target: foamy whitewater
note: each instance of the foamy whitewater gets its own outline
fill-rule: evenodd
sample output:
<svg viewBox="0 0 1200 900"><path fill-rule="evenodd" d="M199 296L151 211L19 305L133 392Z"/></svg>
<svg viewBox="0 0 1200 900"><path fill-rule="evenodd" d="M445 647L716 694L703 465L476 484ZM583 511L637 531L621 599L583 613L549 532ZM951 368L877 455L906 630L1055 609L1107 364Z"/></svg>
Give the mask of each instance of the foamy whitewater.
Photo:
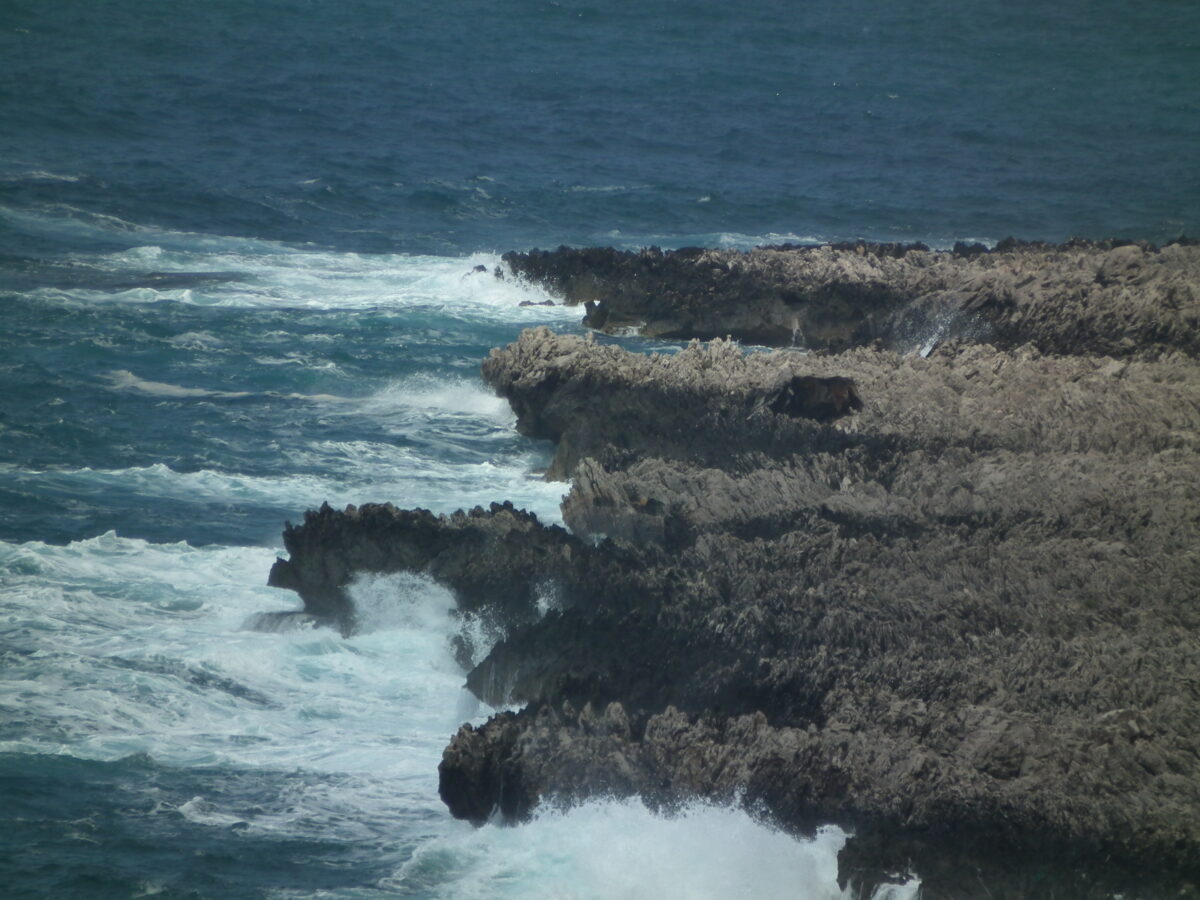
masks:
<svg viewBox="0 0 1200 900"><path fill-rule="evenodd" d="M556 523L564 487L539 478L551 448L519 437L508 405L485 390L475 371L481 356L531 323L578 331L579 311L518 304L546 296L495 274L496 256L373 258L238 239L134 231L159 243L69 257L77 284L21 291L11 309L9 377L29 377L22 404L0 424L9 456L0 469L0 488L10 510L0 547L4 672L0 687L0 765L14 792L15 821L34 851L4 863L6 881L33 895L169 895L305 897L838 898L836 856L847 835L832 827L805 841L774 831L738 810L698 805L664 819L634 801L599 800L570 811L544 811L526 826L474 828L451 819L437 797L437 765L448 738L463 721L481 722L491 711L467 692L449 641L476 624L459 619L448 591L417 575L361 579L351 590L363 627L353 638L305 626L271 631L259 613L298 608L297 597L265 586L283 523L318 505L389 501L443 512L506 498ZM190 287L123 286L141 280L161 283L184 272Z"/></svg>
<svg viewBox="0 0 1200 900"><path fill-rule="evenodd" d="M0 891L5 897L368 898L384 897L695 898L836 897L837 829L798 841L731 809L697 806L663 819L634 802L597 801L568 812L544 811L526 826L473 828L450 819L437 797L436 763L457 726L490 714L467 694L447 642L464 627L444 590L417 578L364 581L354 588L365 631L347 639L329 630L266 631L260 613L298 608L296 596L264 587L284 526L320 504L386 502L443 512L507 499L555 523L564 486L540 479L553 448L515 434L513 413L480 383L479 361L532 324L578 334L581 311L543 305L545 293L494 274L505 250L571 245L739 247L804 240L982 241L1117 236L1161 242L1200 231L1194 43L1200 4L1007 3L999 10L924 2L809 4L645 1L636 5L559 2L249 2L64 4L0 2ZM675 346L631 337L617 340L639 352Z"/></svg>

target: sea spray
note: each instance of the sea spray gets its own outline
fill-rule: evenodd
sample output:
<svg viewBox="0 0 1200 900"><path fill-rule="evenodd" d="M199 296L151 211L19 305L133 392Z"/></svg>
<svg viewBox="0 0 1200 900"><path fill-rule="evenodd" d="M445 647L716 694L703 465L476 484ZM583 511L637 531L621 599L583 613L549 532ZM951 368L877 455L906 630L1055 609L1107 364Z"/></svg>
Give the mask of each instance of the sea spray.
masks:
<svg viewBox="0 0 1200 900"><path fill-rule="evenodd" d="M7 645L18 651L0 691L0 707L9 723L1 751L64 753L90 759L115 760L135 752L175 765L301 766L314 772L387 771L423 776L422 803L436 803L433 773L445 738L456 726L463 677L450 652L449 640L456 628L445 589L405 575L378 579L351 588L372 627L348 641L327 628L267 634L241 628L257 611L296 608L295 596L259 586L274 554L270 549L157 545L110 534L65 546L0 544L0 575L5 593ZM394 753L398 738L412 752ZM55 726L39 734L37 722ZM50 661L56 677L44 677Z"/></svg>
<svg viewBox="0 0 1200 900"><path fill-rule="evenodd" d="M41 500L24 515L21 531L43 520L54 535L103 534L53 543L14 540L0 545L9 666L0 693L0 749L31 784L41 784L45 754L90 768L52 778L112 779L124 812L102 829L75 825L65 831L97 841L97 853L140 870L154 864L105 849L108 837L188 842L230 855L261 848L217 879L216 895L262 878L296 897L308 892L258 860L279 842L311 842L308 862L289 862L330 896L610 896L609 884L701 885L686 875L715 829L734 823L746 837L739 852L719 868L746 875L761 896L773 896L764 874L830 897L835 850L775 835L733 810L698 809L660 820L633 802L603 802L565 813L545 811L526 829L472 829L449 819L436 796L436 767L446 740L463 721L479 721L491 711L463 689L463 663L476 663L499 634L486 621L456 615L448 591L420 576L361 577L349 588L361 625L350 639L294 616L294 627L269 631L252 628L261 613L298 611L296 596L262 586L277 548L232 543L276 539L281 522L315 505L387 501L445 512L505 497L555 523L564 486L537 478L549 451L514 435L512 411L474 377L478 357L527 322L552 320L574 328L580 311L516 305L544 299L525 285L472 269L497 259L379 259L266 246L260 242L180 235L158 247L74 257L76 269L108 283L147 271L225 271L230 277L176 289L76 287L29 292L27 331L53 327L74 363L51 365L79 380L50 382L72 422L91 435L85 449L64 442L58 464L41 463L56 437L31 437L29 460L6 463L0 486ZM328 853L349 854L357 869L344 887L324 861ZM136 440L110 428L113 406L140 424ZM143 891L178 885L178 870L134 882ZM7 420L36 429L46 429L43 407ZM539 594L542 611L557 604L555 585L544 584ZM448 868L435 878L427 870L439 854L449 854ZM549 839L564 850L533 866ZM535 880L524 883L511 861L523 859ZM780 857L755 864L754 845ZM64 817L88 819L88 810L63 807ZM655 858L629 854L658 842Z"/></svg>
<svg viewBox="0 0 1200 900"><path fill-rule="evenodd" d="M471 900L490 898L566 898L577 900L688 898L692 900L729 900L736 897L769 900L830 900L855 897L851 888L843 892L837 885L837 856L848 836L836 827L821 828L811 840L797 839L757 822L740 809L695 803L668 817L651 812L638 800L592 800L569 810L541 810L529 822L516 827L487 826L475 832L462 831L424 844L409 862L381 884L402 895ZM889 900L912 900L920 884L915 880L876 892Z"/></svg>

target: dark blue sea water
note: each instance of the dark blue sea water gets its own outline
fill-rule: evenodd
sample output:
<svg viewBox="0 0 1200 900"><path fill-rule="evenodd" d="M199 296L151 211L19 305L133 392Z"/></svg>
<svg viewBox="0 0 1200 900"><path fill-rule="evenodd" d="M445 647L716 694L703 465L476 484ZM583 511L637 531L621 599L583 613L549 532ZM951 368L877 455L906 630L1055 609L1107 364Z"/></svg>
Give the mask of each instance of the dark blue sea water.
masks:
<svg viewBox="0 0 1200 900"><path fill-rule="evenodd" d="M358 251L450 254L562 243L671 243L704 235L909 238L1124 236L1161 240L1200 230L1200 105L1200 10L1185 0L977 4L958 2L717 3L652 0L634 5L518 0L512 3L276 0L212 0L183 3L7 0L0 11L0 204L68 221L102 214L142 226L298 242ZM19 223L6 222L15 252L33 242Z"/></svg>
<svg viewBox="0 0 1200 900"><path fill-rule="evenodd" d="M733 810L698 807L675 819L656 819L637 804L602 802L514 829L473 829L449 819L436 797L436 761L456 726L491 712L470 700L446 643L458 625L444 590L415 578L372 579L355 586L363 633L255 631L255 613L296 607L294 596L264 587L283 522L320 503L387 501L443 511L508 498L554 522L562 487L538 479L549 448L515 435L511 412L479 383L478 360L531 324L580 331L576 311L518 304L541 293L490 274L503 250L569 244L750 246L763 241L867 238L930 241L1120 236L1162 241L1200 229L1200 6L1190 2L920 3L513 2L1 0L0 22L0 892L6 897L835 897L837 830L805 843L771 831Z"/></svg>

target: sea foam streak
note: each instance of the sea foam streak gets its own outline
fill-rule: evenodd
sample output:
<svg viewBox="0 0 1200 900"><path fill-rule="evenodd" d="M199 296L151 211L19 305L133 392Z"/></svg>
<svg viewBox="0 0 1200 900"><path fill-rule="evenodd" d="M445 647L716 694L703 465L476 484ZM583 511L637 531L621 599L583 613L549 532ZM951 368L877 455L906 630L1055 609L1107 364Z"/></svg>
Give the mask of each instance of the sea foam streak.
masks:
<svg viewBox="0 0 1200 900"><path fill-rule="evenodd" d="M462 257L354 253L291 246L272 241L168 231L69 208L35 211L0 208L0 217L28 231L139 242L128 249L110 253L76 253L64 256L64 262L97 272L98 287L41 288L31 292L41 299L83 302L150 303L168 301L210 306L316 309L384 309L429 308L471 320L481 316L518 322L579 321L580 311L562 306L519 306L522 301L538 304L553 299L544 291L509 276L498 278L492 273L503 265L497 253L476 253ZM156 289L152 275L213 273L221 279L187 288ZM136 282L141 274L148 284L113 290L102 286L118 275L121 282Z"/></svg>
<svg viewBox="0 0 1200 900"><path fill-rule="evenodd" d="M179 471L163 463L119 469L81 469L19 470L8 466L0 469L4 485L53 497L93 498L93 502L124 508L156 497L191 504L232 504L290 511L289 516L327 503L336 507L371 502L389 502L447 513L502 497L552 523L561 523L560 500L570 485L546 481L533 473L547 461L543 453L512 445L511 433L490 416L501 411L492 397L451 386L436 389L461 405L461 411L437 405L427 394L407 395L398 387L368 398L353 410L335 409L333 414L355 415L376 409L376 428L391 436L421 441L420 447L375 440L340 440L316 441L283 449L281 456L293 474L261 475L206 469ZM446 460L433 451L459 447L456 460ZM478 448L486 440L495 444L492 455L484 456Z"/></svg>
<svg viewBox="0 0 1200 900"><path fill-rule="evenodd" d="M761 247L791 244L798 245L814 245L843 242L845 238L808 234L769 232L758 234L735 232L712 232L688 234L646 233L628 233L613 229L604 236L615 248L633 250L654 246L664 248L699 247L746 251ZM879 242L924 243L932 249L949 250L958 240L968 244L980 243L990 247L996 243L996 238L917 234L866 237L858 239ZM711 198L700 198L698 202L706 202Z"/></svg>
<svg viewBox="0 0 1200 900"><path fill-rule="evenodd" d="M315 475L259 476L204 470L180 473L163 464L115 470L72 470L22 474L5 480L14 485L36 486L53 494L95 496L100 489L114 506L138 498L170 499L192 503L235 503L301 511L328 503L332 506L359 505L368 502L389 502L416 505L440 513L487 503L487 497L503 496L552 524L562 521L558 504L567 487L561 483L548 483L530 475L528 469L538 461L532 456L516 457L503 463L435 464L407 449L385 444L353 442L324 444L294 455L309 462L344 463L347 475L344 479ZM353 466L374 463L387 469L373 474Z"/></svg>

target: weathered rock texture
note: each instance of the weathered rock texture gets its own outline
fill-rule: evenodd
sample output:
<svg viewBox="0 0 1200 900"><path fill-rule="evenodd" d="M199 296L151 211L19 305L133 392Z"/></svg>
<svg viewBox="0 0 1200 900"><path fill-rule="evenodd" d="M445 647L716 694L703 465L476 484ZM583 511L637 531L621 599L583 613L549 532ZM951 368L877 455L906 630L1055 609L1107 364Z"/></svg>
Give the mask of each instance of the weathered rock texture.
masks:
<svg viewBox="0 0 1200 900"><path fill-rule="evenodd" d="M920 245L851 245L762 248L746 252L702 249L625 251L591 248L506 254L503 259L514 274L545 286L571 303L587 304L586 325L615 333L633 329L648 337L708 339L729 336L747 343L840 350L877 339L896 349L911 350L953 337L966 336L1009 348L1030 342L1044 352L1142 355L1177 349L1194 356L1200 351L1200 246L1184 241L1161 248L1128 242L1075 242L1058 246L1007 241L990 252L978 245L940 253Z"/></svg>
<svg viewBox="0 0 1200 900"><path fill-rule="evenodd" d="M618 462L649 456L688 458L716 465L732 465L741 456L755 451L777 452L830 445L840 449L860 439L820 427L820 423L844 416L863 406L852 382L838 375L816 375L797 353L791 366L752 355L745 359L738 345L717 341L710 350L697 344L674 356L643 356L573 338L557 341L547 328L528 330L518 342L491 355L483 364L484 379L509 401L518 417L517 429L530 436L553 440L558 446L550 477L565 477L583 456L605 454ZM730 383L728 365L738 366L738 382Z"/></svg>
<svg viewBox="0 0 1200 900"><path fill-rule="evenodd" d="M1192 257L1193 248L1016 248L1046 265L1045 282L1073 258L1089 286L1072 355L949 339L923 357L867 346L831 355L782 351L748 354L724 340L650 357L536 328L484 361L483 377L513 404L521 431L559 444L551 475L574 479L563 508L570 535L505 506L445 518L381 507L318 512L285 536L292 560L278 563L272 581L301 591L310 612L345 621L343 587L357 569L425 571L453 587L465 608L495 616L502 638L468 675L469 687L488 702L527 704L455 735L440 766L442 796L454 814L481 823L497 812L519 819L536 805L615 792L666 805L694 796L735 800L797 832L828 820L857 829L843 856L843 873L868 886L911 864L924 878L925 896L1195 896L1200 882L1200 367L1196 359L1195 280L1176 282L1181 305L1147 307L1118 328L1096 310L1113 299L1088 267L1100 253L1111 267L1137 251L1140 268ZM1012 307L1050 349L1071 335L1048 299ZM854 256L880 266L901 265L923 250ZM996 259L997 254L960 254L928 261L934 268ZM538 619L535 594L552 582L557 606ZM1122 358L1094 354L1111 344Z"/></svg>
<svg viewBox="0 0 1200 900"><path fill-rule="evenodd" d="M535 619L539 594L546 582L562 571L570 571L580 542L559 527L543 528L533 514L513 509L511 502L437 517L426 510L399 510L390 503L347 507L342 513L327 506L306 513L302 526L287 525L282 538L290 559L278 559L270 572L268 585L297 591L305 603L304 613L350 633L355 627L355 613L346 589L357 574L405 571L426 574L454 590L460 611L498 616L505 623L518 624Z"/></svg>
<svg viewBox="0 0 1200 900"><path fill-rule="evenodd" d="M602 533L642 548L642 569L615 582L599 607L572 606L499 644L480 667L531 707L455 739L443 767L449 785L483 742L496 773L489 796L511 814L544 794L583 796L602 788L648 795L744 796L797 826L825 816L860 828L863 846L902 848L929 874L951 845L981 860L1018 852L1023 863L998 867L1045 879L1048 853L1095 875L1101 859L1152 862L1184 880L1200 870L1200 608L1200 368L1182 352L1139 361L1060 355L951 342L925 358L863 348L838 355L744 354L732 345L693 346L672 357L645 357L538 330L485 361L484 376L512 401L524 431L559 441L556 469L575 478L563 512L577 534ZM765 397L797 377L851 379L862 407L830 421L775 412ZM590 724L559 708L607 710ZM943 872L942 890L962 892L961 873ZM1084 889L1067 867L1057 890ZM1019 895L1029 884L992 879Z"/></svg>

